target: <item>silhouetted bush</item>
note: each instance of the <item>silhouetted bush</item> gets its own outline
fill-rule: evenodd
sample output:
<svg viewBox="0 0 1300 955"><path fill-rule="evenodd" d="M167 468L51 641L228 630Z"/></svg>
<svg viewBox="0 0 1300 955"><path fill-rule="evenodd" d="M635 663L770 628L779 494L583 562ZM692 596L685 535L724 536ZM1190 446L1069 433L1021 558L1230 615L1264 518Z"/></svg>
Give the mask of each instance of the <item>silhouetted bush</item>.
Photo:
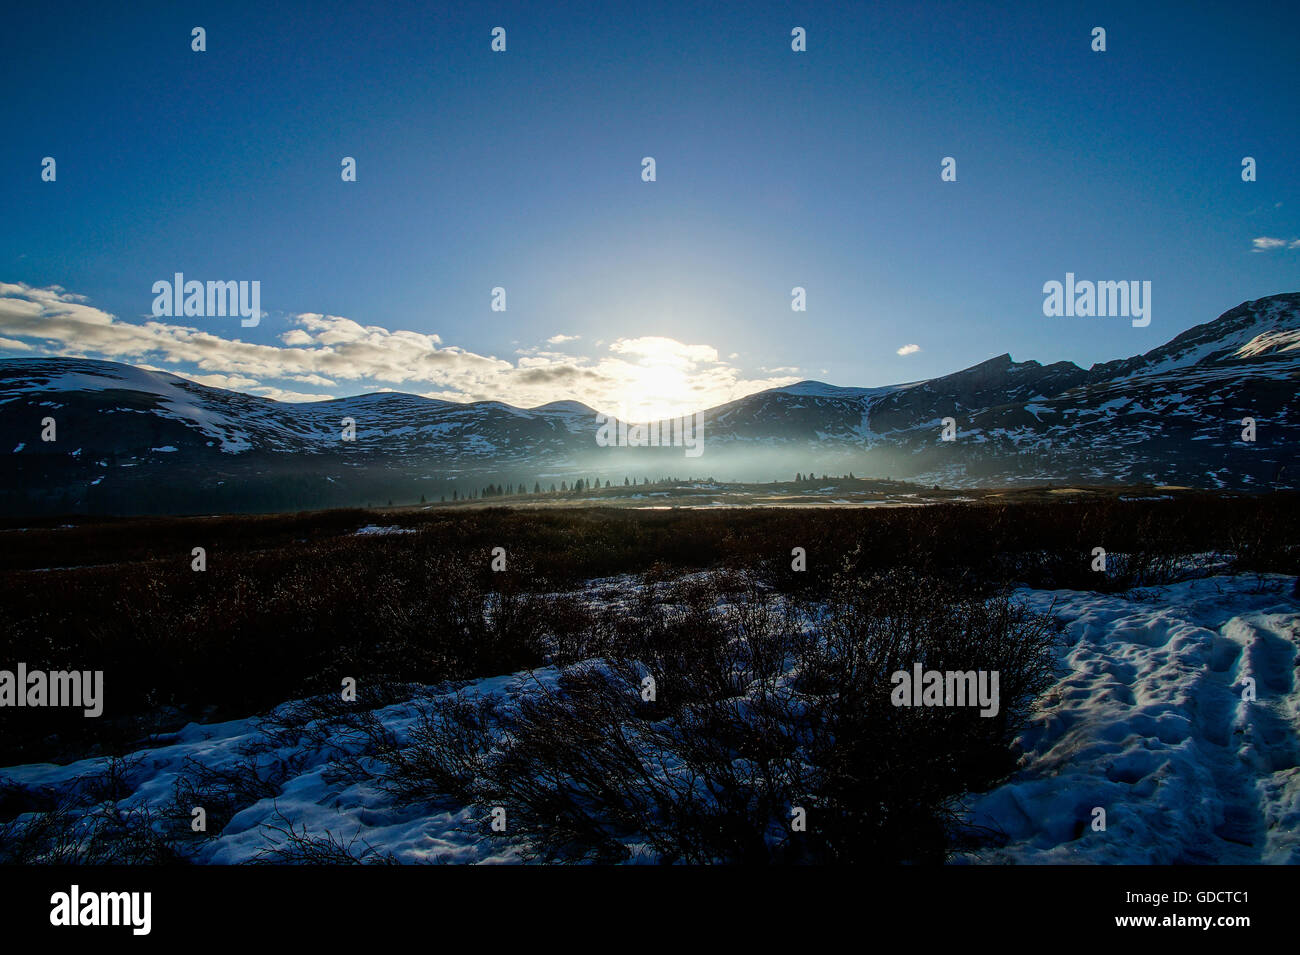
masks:
<svg viewBox="0 0 1300 955"><path fill-rule="evenodd" d="M408 742L374 747L388 770L378 776L399 801L445 800L477 806L485 823L498 806L522 852L547 860L623 861L640 845L662 862L886 862L942 860L949 847L955 797L991 784L1013 768L1009 745L1036 697L1050 680L1055 624L1016 605L1005 592L987 597L962 596L940 581L899 573L864 578L850 560L835 580L832 595L812 618L747 574L688 580L665 587L649 583L628 603L611 657L566 667L554 680L539 679L511 700L455 694L430 698ZM1000 673L999 713L986 718L970 707L905 708L893 705L891 675L916 663L928 669L996 670ZM796 806L807 813L807 831L791 831Z"/></svg>

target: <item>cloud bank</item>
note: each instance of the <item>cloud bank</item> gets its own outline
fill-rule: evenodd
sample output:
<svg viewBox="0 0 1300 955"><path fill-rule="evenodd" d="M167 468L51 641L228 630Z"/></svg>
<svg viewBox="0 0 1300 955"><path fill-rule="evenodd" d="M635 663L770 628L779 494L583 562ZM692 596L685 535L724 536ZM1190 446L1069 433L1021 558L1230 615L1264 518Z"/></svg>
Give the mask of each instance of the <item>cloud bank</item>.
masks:
<svg viewBox="0 0 1300 955"><path fill-rule="evenodd" d="M293 314L275 344L254 343L167 321L124 322L59 286L38 288L19 283L0 283L0 349L23 355L101 358L169 371L210 386L237 390L285 401L311 401L368 391L401 390L453 401L500 400L523 408L572 398L602 411L629 416L684 414L798 380L794 377L747 377L710 345L685 343L658 336L614 339L595 354L577 355L530 349L515 362L482 355L443 342L438 335L362 324L345 317L315 313ZM579 337L559 334L548 339L548 344L569 343ZM332 393L298 390L295 385L334 389Z"/></svg>

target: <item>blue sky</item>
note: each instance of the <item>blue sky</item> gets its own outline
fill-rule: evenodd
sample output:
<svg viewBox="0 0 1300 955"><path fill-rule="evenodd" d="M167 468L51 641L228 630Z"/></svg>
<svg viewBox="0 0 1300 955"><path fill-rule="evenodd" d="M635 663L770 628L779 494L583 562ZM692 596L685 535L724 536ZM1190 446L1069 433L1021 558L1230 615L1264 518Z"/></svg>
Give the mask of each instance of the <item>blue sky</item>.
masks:
<svg viewBox="0 0 1300 955"><path fill-rule="evenodd" d="M130 361L274 397L341 395L385 388L463 399L492 397L527 405L571 396L614 412L627 403L673 413L802 377L868 387L949 373L1004 351L1021 360L1096 362L1143 352L1247 299L1300 288L1300 89L1296 67L1300 6L1293 3L1059 3L1009 6L989 3L570 3L316 4L306 13L260 4L27 5L7 11L0 60L10 134L0 154L0 355L80 354ZM259 280L264 318L255 329L228 318L153 318L151 285L180 271L190 280ZM1042 285L1069 272L1082 278L1152 282L1152 321L1044 317ZM790 51L792 27L807 28L808 52ZM357 158L357 182L340 181L341 157ZM791 287L807 288L807 312L790 311ZM1241 157L1257 158L1258 181L1241 182ZM940 182L942 157L956 157L957 182ZM657 182L641 181L641 157L656 157ZM507 29L507 52L490 51L492 27ZM207 52L191 51L191 27L207 29ZM1090 50L1092 27L1107 29L1107 52ZM42 157L57 159L57 181L41 182ZM506 288L507 311L490 310L493 287Z"/></svg>

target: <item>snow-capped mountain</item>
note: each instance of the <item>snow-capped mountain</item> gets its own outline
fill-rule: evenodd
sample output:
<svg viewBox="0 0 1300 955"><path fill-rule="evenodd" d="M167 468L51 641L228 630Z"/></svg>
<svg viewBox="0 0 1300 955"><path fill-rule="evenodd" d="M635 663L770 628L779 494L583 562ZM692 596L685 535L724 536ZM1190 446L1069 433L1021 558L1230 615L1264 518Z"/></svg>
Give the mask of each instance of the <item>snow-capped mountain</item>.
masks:
<svg viewBox="0 0 1300 955"><path fill-rule="evenodd" d="M1015 362L1008 353L941 378L877 389L846 389L810 382L756 394L711 411L705 420L710 453L740 443L769 450L783 445L802 453L866 450L875 472L886 466L892 475L956 485L1026 481L1158 482L1207 487L1257 487L1297 484L1293 462L1300 421L1300 294L1292 293L1247 302L1145 354L1084 369L1070 363ZM956 440L942 441L944 418L952 418ZM1247 418L1254 420L1254 441L1242 440Z"/></svg>
<svg viewBox="0 0 1300 955"><path fill-rule="evenodd" d="M769 480L809 471L906 478L953 486L1033 481L1150 482L1209 487L1259 488L1297 484L1295 449L1300 433L1300 292L1249 301L1143 355L1082 368L1070 363L1017 362L1005 354L941 378L876 388L846 388L810 381L762 392L704 411L703 456L683 459L683 448L611 448L597 446L597 412L579 402L561 401L528 410L493 401L460 404L398 393L379 393L305 404L284 403L198 384L176 375L90 359L46 358L0 360L0 488L7 513L90 507L127 511L163 509L216 510L224 506L304 507L466 491L497 477L528 485L561 475L705 474L728 480ZM46 418L55 419L56 441L41 440ZM942 440L945 418L956 427L955 440ZM1254 421L1254 441L1243 439L1246 418Z"/></svg>
<svg viewBox="0 0 1300 955"><path fill-rule="evenodd" d="M119 455L143 456L164 446L201 453L203 448L235 455L251 451L312 453L325 451L382 450L386 455L430 451L456 459L503 455L520 456L560 447L589 430L586 424L596 413L575 402L558 402L530 411L493 401L461 404L390 391L312 403L286 403L202 385L175 375L102 361L54 358L0 362L0 403L7 424L17 423L17 409L47 409L69 440L88 439L100 454L110 450ZM28 441L30 452L64 453L64 437L42 449L37 441ZM355 425L355 440L342 439L346 418ZM93 428L81 427L86 416L95 423Z"/></svg>

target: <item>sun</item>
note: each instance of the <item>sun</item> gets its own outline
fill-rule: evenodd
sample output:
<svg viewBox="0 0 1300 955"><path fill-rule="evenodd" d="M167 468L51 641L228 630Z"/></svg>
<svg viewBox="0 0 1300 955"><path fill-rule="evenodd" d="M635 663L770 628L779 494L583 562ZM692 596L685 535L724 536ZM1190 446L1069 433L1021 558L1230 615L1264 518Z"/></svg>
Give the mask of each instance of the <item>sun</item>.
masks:
<svg viewBox="0 0 1300 955"><path fill-rule="evenodd" d="M649 421L680 416L699 410L693 406L694 394L689 377L684 369L663 361L644 361L628 368L622 396L625 405L616 412L621 419L632 421Z"/></svg>

